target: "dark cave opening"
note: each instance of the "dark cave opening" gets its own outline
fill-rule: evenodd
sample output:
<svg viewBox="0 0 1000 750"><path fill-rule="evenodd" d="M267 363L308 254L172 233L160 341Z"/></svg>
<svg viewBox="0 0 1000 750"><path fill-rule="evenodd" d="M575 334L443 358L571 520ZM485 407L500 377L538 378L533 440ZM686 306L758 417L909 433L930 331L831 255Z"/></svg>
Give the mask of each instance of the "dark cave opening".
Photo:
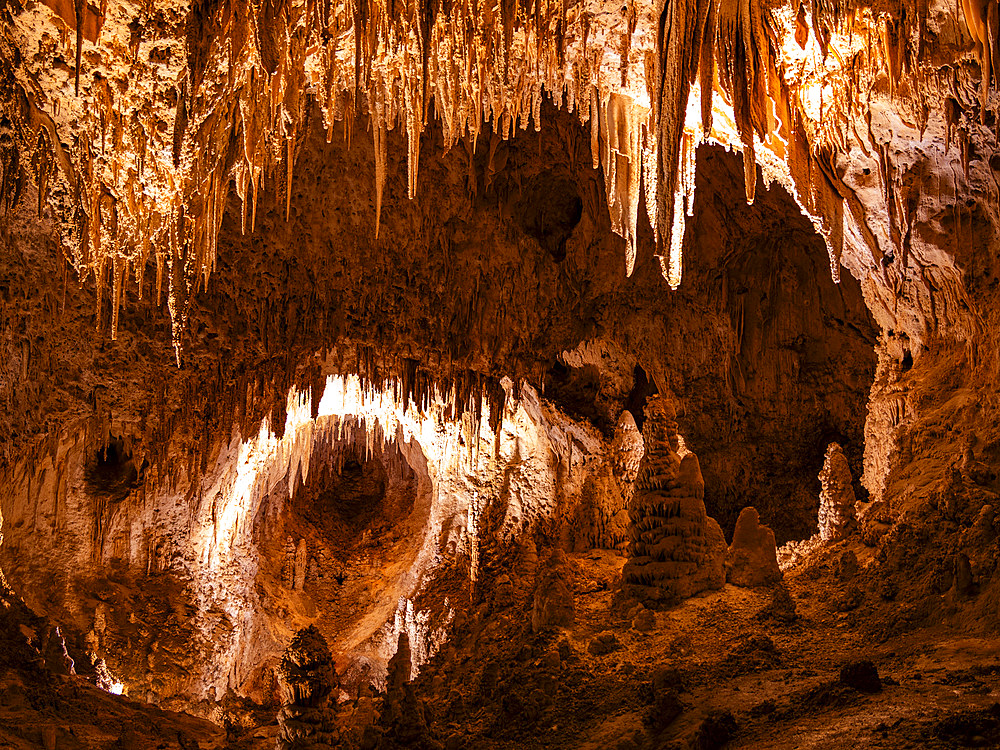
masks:
<svg viewBox="0 0 1000 750"><path fill-rule="evenodd" d="M601 374L597 367L590 365L579 367L570 367L557 360L545 375L545 390L549 397L568 413L588 420L605 433L609 433L613 425L599 405L598 400L601 383Z"/></svg>
<svg viewBox="0 0 1000 750"><path fill-rule="evenodd" d="M136 468L132 454L122 439L112 436L105 448L96 452L84 466L84 479L89 493L95 496L105 496L114 501L119 501L125 497L134 489L141 485L145 465Z"/></svg>
<svg viewBox="0 0 1000 750"><path fill-rule="evenodd" d="M656 392L656 387L648 377L645 370L638 364L634 366L633 379L633 386L625 402L625 409L630 412L636 424L637 429L641 432L645 419L644 409L649 396Z"/></svg>
<svg viewBox="0 0 1000 750"><path fill-rule="evenodd" d="M325 486L312 496L312 502L305 504L302 512L305 518L318 526L324 519L332 516L352 529L364 528L381 510L385 498L388 479L385 468L379 460L366 460L361 457L353 457L345 460L338 471L327 475Z"/></svg>
<svg viewBox="0 0 1000 750"><path fill-rule="evenodd" d="M284 530L296 540L306 539L310 546L325 550L324 557L346 560L354 550L376 543L413 511L417 493L417 481L415 472L395 441L377 439L367 446L363 429L344 442L330 444L322 443L315 448L308 477L296 490L284 513Z"/></svg>
<svg viewBox="0 0 1000 750"><path fill-rule="evenodd" d="M515 206L518 221L524 232L537 240L556 262L562 262L566 256L566 242L582 217L583 203L575 183L567 178L558 176L553 172L544 172L531 180L523 189L521 198Z"/></svg>

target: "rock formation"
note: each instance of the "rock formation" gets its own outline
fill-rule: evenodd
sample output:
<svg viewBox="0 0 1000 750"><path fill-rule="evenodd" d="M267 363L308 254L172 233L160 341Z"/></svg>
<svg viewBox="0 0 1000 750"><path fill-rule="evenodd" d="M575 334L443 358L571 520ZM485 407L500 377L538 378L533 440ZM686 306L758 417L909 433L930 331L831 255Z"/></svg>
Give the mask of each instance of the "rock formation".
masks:
<svg viewBox="0 0 1000 750"><path fill-rule="evenodd" d="M404 746L433 749L441 746L429 734L430 724L429 713L426 705L417 694L410 679L412 667L411 652L408 634L404 630L399 634L397 650L389 662L386 686L386 695L381 719L386 731L386 737Z"/></svg>
<svg viewBox="0 0 1000 750"><path fill-rule="evenodd" d="M643 444L643 437L637 427L633 416L630 411L624 410L618 420L610 450L615 476L625 488L634 484L638 474L644 451Z"/></svg>
<svg viewBox="0 0 1000 750"><path fill-rule="evenodd" d="M47 668L56 674L68 675L75 674L75 665L67 650L65 640L59 627L50 625L47 629L40 650Z"/></svg>
<svg viewBox="0 0 1000 750"><path fill-rule="evenodd" d="M856 498L853 489L849 465L840 445L835 442L829 444L819 478L821 485L818 516L818 531L809 538L797 541L790 541L777 551L779 566L784 569L796 564L814 551L822 547L824 543L837 541L845 537L857 528ZM889 524L883 524L884 503L878 502L869 505L862 520L860 536L865 543L874 545Z"/></svg>
<svg viewBox="0 0 1000 750"><path fill-rule="evenodd" d="M492 606L494 611L500 611L510 606L514 601L514 586L508 574L502 574L495 579L493 589Z"/></svg>
<svg viewBox="0 0 1000 750"><path fill-rule="evenodd" d="M567 626L573 623L575 616L575 609L573 589L573 571L563 551L556 548L542 566L534 594L531 619L532 628L536 633L549 628Z"/></svg>
<svg viewBox="0 0 1000 750"><path fill-rule="evenodd" d="M646 418L643 432L645 451L640 467L630 511L632 526L629 559L622 572L624 595L666 604L686 598L705 590L721 588L725 582L724 561L726 549L725 539L717 523L707 515L704 503L704 484L697 458L692 452L682 458L676 453L679 446L675 410L671 402L662 396L652 396L648 401L645 412Z"/></svg>
<svg viewBox="0 0 1000 750"><path fill-rule="evenodd" d="M396 652L390 659L388 664L386 686L386 695L391 696L396 695L405 683L409 682L411 678L412 663L411 652L408 633L404 630L399 633Z"/></svg>
<svg viewBox="0 0 1000 750"><path fill-rule="evenodd" d="M537 574L540 562L536 542L530 534L524 534L519 538L515 559L516 573L513 582L515 594L518 598L526 598L532 595L535 588Z"/></svg>
<svg viewBox="0 0 1000 750"><path fill-rule="evenodd" d="M585 486L585 502L582 509L592 517L588 546L626 551L629 540L629 509L640 462L643 454L643 440L631 412L625 410L621 414L616 424L609 452L611 472L598 472Z"/></svg>
<svg viewBox="0 0 1000 750"><path fill-rule="evenodd" d="M732 543L727 552L725 567L728 582L738 586L751 587L765 586L775 583L781 579L781 572L778 565L774 533L770 528L760 523L759 514L754 507L746 507L741 511L734 531Z"/></svg>
<svg viewBox="0 0 1000 750"><path fill-rule="evenodd" d="M283 692L284 704L278 715L279 735L276 746L278 750L302 750L333 745L339 739L335 729L335 715L329 704L331 693L340 684L328 646L323 636L315 626L310 626L297 632L281 658L277 670L278 680Z"/></svg>
<svg viewBox="0 0 1000 750"><path fill-rule="evenodd" d="M0 674L0 747L194 746L179 729L171 737L143 737L157 723L63 732L51 719L82 715L80 681L218 719L220 695L256 703L274 696L273 666L288 636L306 622L337 636L338 659L384 674L389 649L374 635L399 632L394 618L405 601L407 638L390 665L385 717L376 698L359 698L355 740L427 743L426 692L456 691L452 704L477 717L454 730L451 747L548 745L590 735L565 707L627 715L599 697L656 666L642 663L642 644L662 645L701 688L727 677L695 637L673 637L673 618L760 596L725 588L706 606L658 613L664 604L722 584L775 581L773 539L800 539L814 533L817 436L838 435L820 475L822 486L817 534L789 548L807 562L749 627L779 627L808 610L789 641L836 613L823 639L912 631L941 614L988 634L997 629L1000 440L1000 3L673 0L672 2L398 3L0 0L0 562L25 605L43 619L0 611L0 640L17 639L12 674ZM337 684L319 633L300 634L282 663L282 744L331 744L345 713L330 713ZM602 661L603 677L553 658L537 663L559 627L579 647L599 632L619 632L622 648ZM948 725L892 717L900 743L949 743ZM780 741L788 711L740 706L740 732L770 732ZM660 372L696 415L684 429L706 467L679 445ZM655 731L699 725L677 696L656 701ZM406 454L413 481L374 472L383 437ZM972 744L1000 745L991 722L952 721ZM629 619L599 613L620 570ZM711 747L729 738L728 722L713 718L693 741ZM675 737L614 737L623 747L685 744ZM379 425L379 437L345 438L344 424ZM790 681L817 666L788 651ZM629 559L587 553L627 541ZM719 526L736 524L725 565ZM649 399L648 441L640 436L638 408ZM854 479L866 489L854 534ZM986 697L1000 685L953 686ZM884 744L879 737L849 736L848 744Z"/></svg>
<svg viewBox="0 0 1000 750"><path fill-rule="evenodd" d="M855 508L856 500L852 485L852 479L847 460L840 445L834 441L828 446L819 479L821 483L820 503L818 520L819 528L819 536L822 541L832 541L842 538L850 531L855 520Z"/></svg>

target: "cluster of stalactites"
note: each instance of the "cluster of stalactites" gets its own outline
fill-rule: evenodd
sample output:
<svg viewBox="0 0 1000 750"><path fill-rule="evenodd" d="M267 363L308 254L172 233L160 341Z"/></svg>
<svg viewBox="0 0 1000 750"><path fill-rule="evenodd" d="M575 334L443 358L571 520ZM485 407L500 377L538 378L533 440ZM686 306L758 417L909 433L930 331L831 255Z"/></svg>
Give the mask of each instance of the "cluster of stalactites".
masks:
<svg viewBox="0 0 1000 750"><path fill-rule="evenodd" d="M1000 8L995 0L978 1L974 0L962 0L962 7L967 28L974 42L976 54L979 60L982 73L980 87L980 111L981 121L985 122L985 117L991 80L996 81L998 77L998 60L1000 60Z"/></svg>
<svg viewBox="0 0 1000 750"><path fill-rule="evenodd" d="M696 151L699 139L696 131L686 129L682 137L680 153L680 167L674 192L673 215L673 225L669 238L669 253L666 259L661 255L659 259L663 276L672 290L676 290L680 286L682 275L682 257L687 217L693 217L696 168Z"/></svg>
<svg viewBox="0 0 1000 750"><path fill-rule="evenodd" d="M713 136L714 108L721 98L731 106L733 124L744 154L746 197L752 204L756 189L756 143L778 142L777 151L789 140L788 95L775 70L774 36L768 11L761 3L738 3L715 0L691 0L685 3L667 3L659 40L657 94L653 101L659 168L655 187L657 254L662 273L673 289L681 283L685 218L692 215L695 183L695 152L702 139ZM689 107L691 92L697 92L697 107Z"/></svg>
<svg viewBox="0 0 1000 750"><path fill-rule="evenodd" d="M323 355L329 367L343 377L356 376L365 399L374 400L386 393L402 414L414 407L421 416L429 414L435 405L440 406L441 418L446 421L459 420L468 415L477 429L486 413L491 431L498 432L508 398L508 391L498 378L469 369L438 363L437 367L430 367L415 358L401 357L379 351L372 347L347 341ZM312 394L314 416L326 387L326 378L317 377ZM513 379L510 396L516 401L519 397L520 379Z"/></svg>
<svg viewBox="0 0 1000 750"><path fill-rule="evenodd" d="M467 138L472 147L487 128L507 139L517 128L540 127L541 100L546 94L590 124L594 165L602 165L613 229L626 239L626 274L634 269L639 206L643 203L655 234L662 271L673 288L680 284L684 218L692 209L695 148L712 131L713 99L724 93L744 152L747 200L752 202L756 187L756 148L764 143L794 169L791 138L800 104L776 71L775 31L764 4L695 0L664 4L659 24L630 2L617 19L590 3L554 2L480 4L369 0L335 3L279 1L253 5L235 0L189 11L213 16L189 20L186 55L175 55L174 94L157 103L141 99L143 86L120 87L84 68L78 95L86 100L83 117L71 125L56 114L79 106L68 91L31 91L28 75L0 64L0 78L11 83L0 124L0 208L21 194L23 172L30 172L39 187L39 203L51 202L75 229L63 234L77 271L111 287L111 336L115 336L125 285L133 277L141 295L146 260L155 259L157 297L165 283L178 351L190 296L206 283L218 256L217 240L231 180L241 201L243 229L254 229L261 185L271 177L287 214L292 197L294 150L312 104L317 104L329 139L341 120L348 139L357 113L367 111L374 145L374 233L377 238L389 168L388 133L398 127L406 133L407 195L416 196L421 135L433 118L439 121L445 150ZM117 50L109 33L90 42L109 69L128 69L138 79L163 73L130 50ZM832 28L846 17L837 1L812 2L813 32L826 54ZM965 10L987 72L992 70L994 40L987 38L988 16ZM700 94L701 126L688 117L688 96L694 85ZM632 49L633 40L656 37L656 49ZM15 59L14 50L4 48L0 58ZM610 65L609 48L620 62Z"/></svg>
<svg viewBox="0 0 1000 750"><path fill-rule="evenodd" d="M545 0L484 7L468 2L445 5L362 0L342 5L305 1L245 6L235 1L193 10L188 27L185 55L174 55L173 92L153 103L140 85L145 77L164 77L163 63L147 65L135 48L116 48L112 29L76 40L77 52L90 43L109 70L129 70L137 85L125 88L83 67L77 88L29 92L30 70L10 69L12 97L3 106L18 124L15 144L4 153L4 201L22 187L8 172L21 176L28 164L40 190L40 204L50 202L74 229L63 237L71 248L71 262L81 276L93 275L100 290L111 287L110 335L115 336L126 285L133 278L141 295L146 262L155 259L157 298L165 285L178 350L191 295L206 283L216 263L218 236L231 180L241 201L243 229L254 229L261 185L270 176L287 213L292 196L294 149L312 101L319 106L329 138L337 121L347 120L346 137L357 112L367 111L375 149L375 234L377 238L388 170L388 133L399 126L407 138L407 195L416 195L421 134L433 117L439 121L446 150L467 137L472 147L487 127L507 139L517 128L540 127L541 101L546 95L593 125L595 159L604 165L614 229L628 240L628 271L633 267L639 202L645 202L651 223L656 226L660 128L640 100L655 95L657 73L651 55L632 47L632 38L650 38L653 28L637 28L637 8L626 4L623 18L608 21L602 9ZM71 124L49 113L76 111L84 113ZM69 154L61 147L71 135L78 145ZM53 10L53 37L60 24ZM621 62L609 63L608 48ZM639 190L645 176L645 201Z"/></svg>

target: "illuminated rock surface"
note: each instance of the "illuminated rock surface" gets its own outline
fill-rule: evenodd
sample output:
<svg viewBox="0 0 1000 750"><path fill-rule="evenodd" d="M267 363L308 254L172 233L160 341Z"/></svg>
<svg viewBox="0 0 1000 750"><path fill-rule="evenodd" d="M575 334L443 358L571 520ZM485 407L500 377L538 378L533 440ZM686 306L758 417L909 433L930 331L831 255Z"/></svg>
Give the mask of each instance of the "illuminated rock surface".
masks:
<svg viewBox="0 0 1000 750"><path fill-rule="evenodd" d="M836 443L831 443L825 454L823 467L819 476L821 486L819 516L819 536L822 541L836 540L844 537L848 532L855 519L855 498L849 466L840 445Z"/></svg>
<svg viewBox="0 0 1000 750"><path fill-rule="evenodd" d="M284 695L282 708L278 714L279 739L276 746L279 750L328 746L337 738L334 732L335 716L329 706L331 692L338 687L338 676L332 662L332 658L326 643L319 631L312 627L298 631L283 654L277 669L278 680Z"/></svg>
<svg viewBox="0 0 1000 750"><path fill-rule="evenodd" d="M759 515L755 508L749 507L740 512L733 534L733 539L726 556L726 581L738 586L763 586L776 583L781 579L781 572L778 565L774 535L771 529L760 523Z"/></svg>
<svg viewBox="0 0 1000 750"><path fill-rule="evenodd" d="M631 527L631 542L628 549L628 560L623 569L623 594L643 600L672 603L709 589L720 589L725 582L724 562L726 545L722 532L715 520L706 515L704 500L704 483L696 455L687 452L682 459L676 451L679 445L675 409L668 397L654 396L647 401L643 438L644 452L630 509Z"/></svg>

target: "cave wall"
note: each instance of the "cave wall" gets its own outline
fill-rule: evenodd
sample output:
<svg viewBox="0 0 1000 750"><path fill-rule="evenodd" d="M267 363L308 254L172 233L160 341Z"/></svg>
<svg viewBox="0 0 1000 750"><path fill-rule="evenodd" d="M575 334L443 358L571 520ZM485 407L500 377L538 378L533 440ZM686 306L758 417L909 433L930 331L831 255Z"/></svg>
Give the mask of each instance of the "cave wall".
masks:
<svg viewBox="0 0 1000 750"><path fill-rule="evenodd" d="M728 533L741 507L753 503L782 542L812 532L822 454L830 439L845 445L860 502L859 540L873 548L855 602L894 630L939 619L989 631L996 628L1000 366L998 355L996 97L956 7L937 1L860 7L847 21L835 7L770 3L765 59L729 60L727 94L710 139L744 146L746 166L717 147L700 147L679 290L669 290L653 252L664 253L665 226L624 226L622 199L639 167L637 143L611 152L608 125L637 136L644 115L607 96L619 64L632 96L649 84L628 59L698 67L653 42L655 18L644 5L637 37L602 62L593 140L576 116L541 103L541 85L529 95L540 130L500 139L485 126L470 138L416 122L387 132L384 115L321 107L278 75L282 115L257 131L268 168L252 230L242 231L247 202L202 200L247 191L247 162L230 174L246 124L229 109L185 141L185 93L164 78L149 109L142 85L117 98L92 69L108 64L88 26L85 92L68 106L0 101L4 184L0 185L0 432L0 563L32 607L68 625L72 649L101 655L140 697L188 709L232 689L261 700L271 692L270 663L293 629L342 605L308 570L322 543L290 516L295 502L310 503L308 479L295 467L331 458L308 434L324 389L333 375L349 373L390 392L392 418L412 433L386 461L387 482L401 492L413 472L413 501L384 518L372 552L332 564L330 576L346 575L355 610L334 617L339 663L357 680L380 672L404 629L420 662L434 654L462 603L478 601L519 543L575 549L614 545L603 523L624 509L605 455L617 416L661 386L679 401L681 435L702 459L708 509ZM155 156L197 178L171 193L174 205L220 221L210 280L196 268L204 255L168 269L167 285L184 299L161 294L146 231L116 245L135 265L109 264L69 236L81 214L63 181L85 161L124 216L147 134L161 142ZM32 165L39 188L53 175L56 189L8 211L12 115L19 147L27 134L59 156L56 129L88 105L91 84L111 97L79 120L72 168ZM185 3L175 3L159 31L171 40L133 39L132 71L206 69L215 31L192 24L184 52ZM71 33L56 24L30 61L44 72L42 90L69 92ZM673 131L658 144L665 156L654 176L675 179ZM690 152L701 131L670 121ZM779 125L755 138L747 111ZM53 20L41 3L28 11L42 29ZM116 5L108 26L122 30L131 19ZM0 81L13 80L10 59L0 54ZM101 158L80 158L99 137ZM609 4L601 21L624 27ZM89 227L112 228L109 210ZM301 556L308 574L295 588ZM384 578L369 586L365 568Z"/></svg>
<svg viewBox="0 0 1000 750"><path fill-rule="evenodd" d="M688 285L674 294L667 289L652 257L652 238L641 231L636 273L623 279L622 240L611 231L599 171L592 169L587 134L568 114L545 108L551 127L507 141L481 139L475 155L457 147L443 157L429 133L423 173L439 188L431 199L408 200L402 147L390 149L381 238L374 244L367 207L372 202L372 146L362 137L328 144L320 131L303 136L288 222L279 195L262 194L255 232L242 233L240 208L234 200L223 223L218 267L207 289L195 296L189 315L189 348L181 369L171 368L170 331L156 302L155 273L147 274L143 300L128 298L119 322L121 337L107 341L108 313L96 320L93 286L81 286L66 274L64 301L47 282L63 275L51 231L24 211L8 236L7 366L32 384L22 390L6 379L11 458L28 446L36 448L68 418L97 419L95 450L103 446L101 432L131 439L140 455L159 470L176 476L181 464L205 464L213 442L235 422L248 434L260 417L274 411L277 425L288 386L308 384L316 371L313 355L345 336L397 357L416 358L426 373L440 375L462 367L539 382L560 353L594 337L614 340L628 362L668 370L679 383L713 370L721 391L729 392L728 359L717 353L734 348L735 314L716 301L722 291L704 299L698 275L722 253L717 229L694 230L699 248L689 253ZM730 164L711 191L714 204L696 200L696 225L726 206L740 206L738 171ZM617 418L608 404L604 416L590 415L606 432ZM753 213L740 232L754 232L761 214ZM545 214L558 229L541 229L537 218ZM809 242L817 267L823 267L818 246ZM756 247L756 238L725 240ZM344 368L359 367L350 354ZM744 211L726 214L729 224Z"/></svg>
<svg viewBox="0 0 1000 750"><path fill-rule="evenodd" d="M356 378L329 376L314 416L310 393L291 393L280 439L265 421L257 435L224 446L206 472L179 486L96 482L79 438L60 445L53 464L19 478L4 498L5 542L0 551L0 563L29 606L63 625L70 650L85 672L92 659L101 659L132 695L164 706L212 714L228 690L264 702L275 700L273 666L294 630L316 621L329 636L340 668L354 680L382 682L400 631L409 633L417 666L435 653L453 616L475 600L478 571L525 534L550 547L603 544L594 519L623 508L622 496L610 476L602 435L591 426L572 421L525 386L496 419L452 415L440 400L423 411L398 401L391 391L370 392ZM343 508L345 489L335 478L345 459L382 465L381 505L359 528L330 526L321 520L332 511L316 500L316 493L339 492L331 501ZM595 491L594 475L605 478Z"/></svg>
<svg viewBox="0 0 1000 750"><path fill-rule="evenodd" d="M395 389L392 410L446 382L451 441L480 398L494 415L510 397L515 416L503 414L499 459L495 442L480 448L484 463L453 476L427 463L435 494L426 518L399 535L408 547L374 610L356 614L365 622L346 640L357 671L384 665L399 629L409 628L414 644L431 644L448 616L443 597L415 609L409 595L429 571L466 566L474 593L470 514L489 526L484 550L530 531L544 544L574 549L611 544L602 525L621 508L602 448L622 408L642 409L644 373L658 376L682 403L681 431L704 460L709 509L728 530L743 505L755 504L783 538L810 534L815 505L814 482L827 436L846 437L849 451L857 451L872 340L853 282L827 283L822 244L805 221L776 226L795 206L780 190L762 191L753 210L745 208L735 157L705 151L680 291L670 292L661 276L648 227L640 226L635 273L624 276L623 240L612 232L599 170L594 170L585 131L565 112L544 108L551 127L507 141L494 138L442 155L431 131L420 174L440 188L433 197L408 198L401 144L392 133L379 240L371 238L373 146L363 138L327 143L323 132L309 131L300 141L289 218L281 195L262 193L254 230L243 232L239 202L232 201L222 223L218 264L209 286L193 296L181 368L176 368L166 311L156 305L155 272L148 270L142 300L125 300L115 341L108 341L108 300L98 320L94 288L66 275L64 303L48 285L63 266L48 225L22 211L4 238L8 274L7 367L20 369L34 385L23 392L5 379L10 433L2 563L38 609L74 625L77 650L105 654L110 667L158 702L208 700L231 687L261 698L270 690L266 669L256 669L289 633L266 575L260 591L249 583L261 570L250 537L262 498L239 484L245 454L297 440L303 406L286 395L293 385L319 400L329 374L358 373L366 383ZM136 468L135 487L103 506L84 474L113 442ZM551 374L556 363L590 342L606 342L592 388L600 397L571 398ZM545 388L547 406L516 395L522 377ZM267 487L295 487L285 456ZM203 658L195 658L180 645L194 639ZM171 626L157 639L145 620ZM773 345L785 348L772 362L760 353ZM302 604L298 616L316 617L315 602ZM505 397L496 397L500 377L512 378Z"/></svg>
<svg viewBox="0 0 1000 750"><path fill-rule="evenodd" d="M711 383L700 372L684 385L686 415L691 424L684 433L704 461L706 480L706 504L728 531L742 507L753 504L782 541L812 535L820 483L815 478L828 443L839 441L845 448L855 480L861 477L867 395L874 377L876 330L857 281L846 273L834 284L825 243L779 185L759 191L752 207L741 203L743 177L737 161L716 150L699 156L699 178L684 279L690 284L684 293L713 307L731 332L729 348L715 354L722 359L722 377Z"/></svg>

